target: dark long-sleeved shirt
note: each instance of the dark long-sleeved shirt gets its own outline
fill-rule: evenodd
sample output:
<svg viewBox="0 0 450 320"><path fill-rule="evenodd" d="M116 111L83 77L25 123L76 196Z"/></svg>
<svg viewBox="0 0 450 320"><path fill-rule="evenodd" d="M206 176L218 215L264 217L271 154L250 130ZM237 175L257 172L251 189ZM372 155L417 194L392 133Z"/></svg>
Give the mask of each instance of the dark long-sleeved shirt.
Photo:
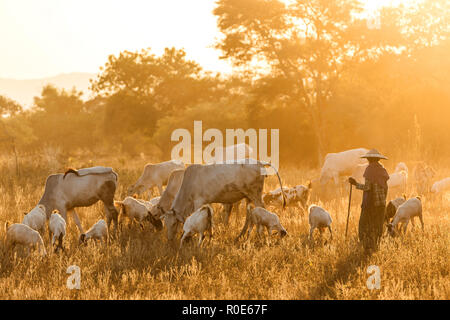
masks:
<svg viewBox="0 0 450 320"><path fill-rule="evenodd" d="M381 186L374 182L368 181L366 180L365 184L356 183L356 188L364 191L362 207L366 207L373 206L377 207L386 205L387 189Z"/></svg>

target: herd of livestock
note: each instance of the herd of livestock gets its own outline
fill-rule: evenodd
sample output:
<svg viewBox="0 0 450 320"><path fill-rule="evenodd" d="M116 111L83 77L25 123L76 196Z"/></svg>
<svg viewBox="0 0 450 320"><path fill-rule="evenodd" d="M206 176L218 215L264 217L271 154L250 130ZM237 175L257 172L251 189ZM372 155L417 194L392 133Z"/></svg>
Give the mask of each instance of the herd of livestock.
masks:
<svg viewBox="0 0 450 320"><path fill-rule="evenodd" d="M44 193L36 207L24 216L22 223L6 224L5 247L10 251L17 243L27 247L38 246L44 256L46 251L43 239L46 226L48 230L50 244L55 250L64 249L63 242L65 237L67 216L71 215L80 232L79 243L82 244L91 239L108 242L111 222L117 230L119 214L129 219L130 223L137 222L143 229L143 223L148 221L154 230L161 231L165 225L168 240L173 241L181 225L183 230L180 242L180 246L195 234L199 235L198 246L202 243L206 232L212 237L212 217L214 211L210 204L218 203L223 205L224 221L227 225L233 206L245 198L247 204L245 223L238 237L249 236L254 226L261 237L265 228L269 236L275 231L281 238L287 234L277 215L265 208L283 207L287 206L298 207L309 214L310 229L309 238L312 239L314 230L318 229L321 233L328 228L332 240L331 215L325 209L315 204L307 205L312 189L328 186L336 187L343 177L353 176L358 182L363 182L363 174L367 164L361 157L369 150L362 148L327 154L319 178L311 181L306 185L298 185L291 188L283 187L281 179L276 169L269 163L252 159L247 152L242 159L204 164L186 165L177 159L155 164L147 164L138 180L127 189L128 196L121 201L114 201L118 180L118 174L110 167L97 167L78 169L69 169L64 173L52 174L46 180ZM402 196L387 202L385 218L388 231L393 236L402 224L404 233L410 220L414 226L414 218L418 217L423 227L421 196L409 198ZM450 178L432 183L435 173L432 168L424 163L417 163L414 172L416 191L419 196L429 192L438 194L450 189ZM100 219L88 231L84 231L75 208L91 206L99 201L103 202L106 220ZM403 194L405 190L409 174L408 167L402 162L397 165L388 182L389 190ZM264 181L268 174L269 166L274 170L281 188L263 194ZM160 196L147 200L137 198L147 191L151 192L154 187L158 188ZM236 144L236 150L241 146Z"/></svg>

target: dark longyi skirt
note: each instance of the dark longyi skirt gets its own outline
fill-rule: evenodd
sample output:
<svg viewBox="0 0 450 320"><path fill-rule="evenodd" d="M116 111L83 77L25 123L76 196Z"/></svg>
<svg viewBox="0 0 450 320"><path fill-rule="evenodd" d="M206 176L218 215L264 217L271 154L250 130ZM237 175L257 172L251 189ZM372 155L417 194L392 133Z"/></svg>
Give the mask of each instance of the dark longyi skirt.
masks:
<svg viewBox="0 0 450 320"><path fill-rule="evenodd" d="M379 245L380 240L383 232L383 228L385 208L384 206L380 206L376 207L370 207L362 208L359 224L359 239L363 246L365 250L377 250Z"/></svg>

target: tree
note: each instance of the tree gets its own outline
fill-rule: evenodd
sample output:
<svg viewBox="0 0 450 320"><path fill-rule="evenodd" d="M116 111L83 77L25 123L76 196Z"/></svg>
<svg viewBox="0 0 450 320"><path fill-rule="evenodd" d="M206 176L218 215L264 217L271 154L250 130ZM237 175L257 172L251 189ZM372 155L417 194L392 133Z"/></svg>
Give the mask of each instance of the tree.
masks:
<svg viewBox="0 0 450 320"><path fill-rule="evenodd" d="M23 110L22 106L13 100L6 97L0 95L0 116L5 117L13 116L19 113Z"/></svg>
<svg viewBox="0 0 450 320"><path fill-rule="evenodd" d="M31 125L35 136L39 139L41 145L55 145L60 147L67 151L72 151L77 148L83 148L87 146L93 147L95 140L93 134L96 124L96 119L95 114L89 113L83 100L81 99L82 93L75 90L68 92L64 89L60 90L50 85L46 85L42 90L41 97L34 97L34 105L29 116Z"/></svg>
<svg viewBox="0 0 450 320"><path fill-rule="evenodd" d="M143 148L142 143L136 143L136 141L146 142L156 133L157 122L164 117L176 117L190 107L205 101L217 100L217 96L224 95L221 76L206 72L195 62L187 59L185 51L172 48L166 48L161 56L156 56L149 48L136 52L123 51L117 56L111 55L98 76L91 84L91 90L99 97L103 97L105 114L104 121L104 133L122 145L122 149L132 154L140 152L139 147Z"/></svg>
<svg viewBox="0 0 450 320"><path fill-rule="evenodd" d="M216 44L224 54L222 58L231 60L238 67L250 67L256 63L263 64L266 70L266 76L259 75L259 92L272 92L272 95L263 97L267 103L276 99L290 100L309 118L316 141L318 162L321 163L326 149L323 113L329 106L329 100L343 72L363 61L376 58L386 52L395 51L396 47L402 45L403 36L397 18L398 14L397 10L384 10L381 17L381 24L379 29L368 28L366 20L358 16L361 12L361 4L355 0L326 0L296 1L288 6L278 0L219 0L214 13L218 18L218 27L226 36Z"/></svg>

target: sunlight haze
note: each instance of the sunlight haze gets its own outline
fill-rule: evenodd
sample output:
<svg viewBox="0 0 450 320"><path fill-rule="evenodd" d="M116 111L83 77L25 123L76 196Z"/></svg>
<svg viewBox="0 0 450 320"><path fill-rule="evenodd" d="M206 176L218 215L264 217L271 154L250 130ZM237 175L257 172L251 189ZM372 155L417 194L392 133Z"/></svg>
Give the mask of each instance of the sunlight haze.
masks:
<svg viewBox="0 0 450 320"><path fill-rule="evenodd" d="M183 1L179 0L154 1L82 0L44 0L40 1L24 0L2 0L0 4L0 34L2 41L2 50L0 50L0 78L28 79L53 76L57 74L73 72L85 72L96 73L110 54L116 54L124 50L134 51L142 48L151 47L157 55L161 53L164 47L184 48L189 58L197 61L207 70L226 72L231 70L229 63L219 59L220 52L212 48L218 33L215 18L212 13L215 4L214 0ZM382 6L406 1L381 0L367 0L365 7L368 11L376 10Z"/></svg>

